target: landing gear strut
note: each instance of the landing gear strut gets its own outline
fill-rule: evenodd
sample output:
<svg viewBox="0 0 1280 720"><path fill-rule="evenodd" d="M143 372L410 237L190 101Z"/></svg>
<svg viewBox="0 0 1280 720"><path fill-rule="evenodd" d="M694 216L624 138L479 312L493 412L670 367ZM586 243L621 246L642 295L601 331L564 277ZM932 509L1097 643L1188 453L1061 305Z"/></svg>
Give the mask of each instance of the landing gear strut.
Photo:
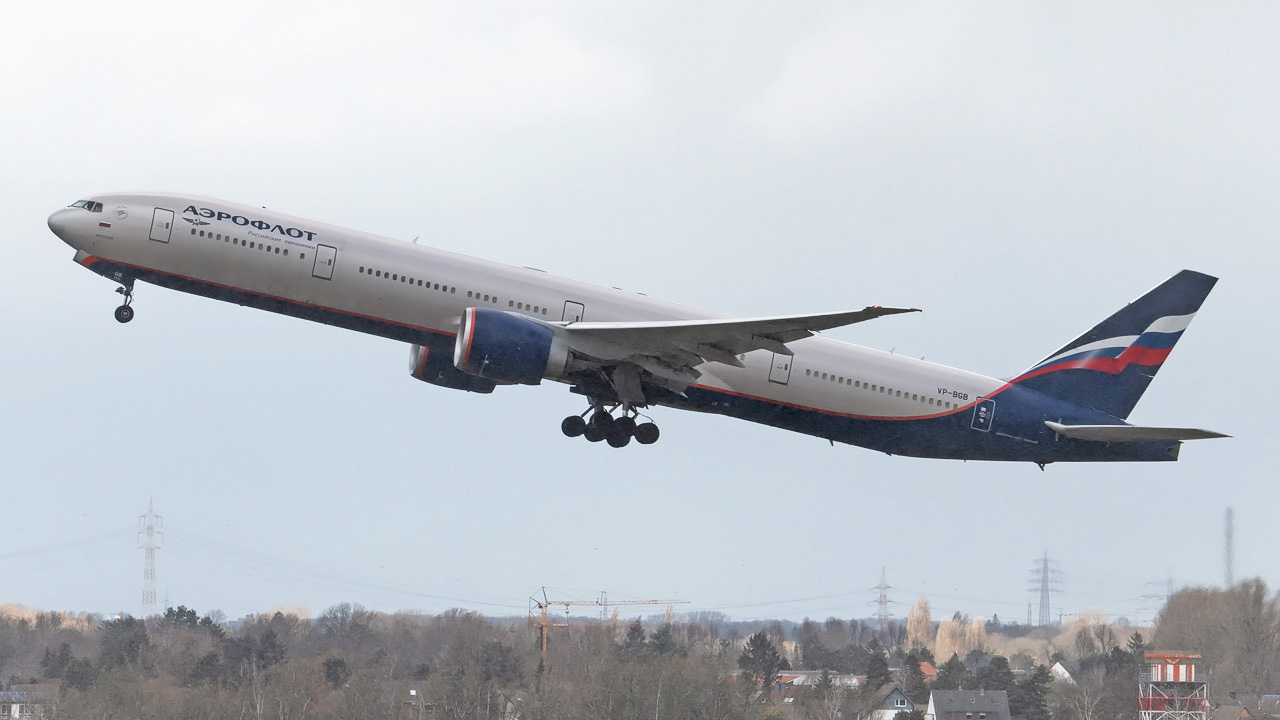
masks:
<svg viewBox="0 0 1280 720"><path fill-rule="evenodd" d="M129 323L133 318L135 313L131 305L133 298L133 288L134 282L132 277L122 281L122 286L115 291L123 296L123 304L116 308L114 312L115 319L120 323Z"/></svg>
<svg viewBox="0 0 1280 720"><path fill-rule="evenodd" d="M606 409L604 403L593 399L591 407L579 415L566 417L561 424L561 431L568 437L583 437L590 442L606 441L611 447L619 448L627 446L633 438L640 444L648 445L657 441L660 434L658 427L652 422L637 423L638 411L633 408L619 405ZM615 418L612 413L621 408L622 414Z"/></svg>

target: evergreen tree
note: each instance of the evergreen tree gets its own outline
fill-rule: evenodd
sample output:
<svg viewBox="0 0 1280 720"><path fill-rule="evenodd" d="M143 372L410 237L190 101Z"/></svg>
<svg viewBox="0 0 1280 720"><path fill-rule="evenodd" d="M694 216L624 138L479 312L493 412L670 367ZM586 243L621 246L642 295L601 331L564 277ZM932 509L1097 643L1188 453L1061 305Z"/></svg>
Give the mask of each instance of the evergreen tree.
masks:
<svg viewBox="0 0 1280 720"><path fill-rule="evenodd" d="M903 667L900 673L902 691L915 706L928 702L929 690L924 673L920 666L921 660L913 651L905 658Z"/></svg>
<svg viewBox="0 0 1280 720"><path fill-rule="evenodd" d="M646 646L646 634L641 623L639 617L628 626L627 632L622 645L622 650L625 655L632 657L642 654Z"/></svg>
<svg viewBox="0 0 1280 720"><path fill-rule="evenodd" d="M888 661L885 651L879 640L873 638L868 644L867 648L869 656L866 673L869 688L876 689L889 682L891 678Z"/></svg>
<svg viewBox="0 0 1280 720"><path fill-rule="evenodd" d="M964 688L970 678L967 667L956 652L939 668L938 676L933 685L933 689L944 690L956 690Z"/></svg>
<svg viewBox="0 0 1280 720"><path fill-rule="evenodd" d="M738 660L738 665L742 675L753 684L757 684L766 694L771 691L780 670L789 669L789 665L769 639L766 632L760 631L751 636Z"/></svg>
<svg viewBox="0 0 1280 720"><path fill-rule="evenodd" d="M992 691L1012 691L1015 685L1013 673L1006 657L996 655L991 657L987 665L977 672L975 679L977 689Z"/></svg>
<svg viewBox="0 0 1280 720"><path fill-rule="evenodd" d="M1019 681L1009 695L1010 713L1016 720L1049 720L1048 697L1049 689L1054 679L1047 665L1037 665L1033 673Z"/></svg>
<svg viewBox="0 0 1280 720"><path fill-rule="evenodd" d="M679 650L678 646L675 640L671 624L668 623L663 625L650 636L649 641L649 646L657 655L662 656L675 653Z"/></svg>

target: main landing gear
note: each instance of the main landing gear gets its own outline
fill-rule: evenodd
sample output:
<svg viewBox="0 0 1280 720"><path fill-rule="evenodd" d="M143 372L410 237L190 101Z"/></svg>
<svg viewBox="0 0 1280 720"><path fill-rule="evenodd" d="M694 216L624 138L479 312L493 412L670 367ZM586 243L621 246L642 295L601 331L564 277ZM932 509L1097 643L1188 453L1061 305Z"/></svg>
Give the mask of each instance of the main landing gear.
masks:
<svg viewBox="0 0 1280 720"><path fill-rule="evenodd" d="M621 416L615 418L602 404L593 401L592 407L582 414L566 417L561 424L561 430L568 437L582 436L590 442L606 441L611 447L619 448L627 446L633 438L640 444L648 445L657 441L660 434L658 426L651 422L636 423L638 412L633 408L623 407ZM617 410L620 406L616 406L611 410ZM590 413L590 421L585 417Z"/></svg>
<svg viewBox="0 0 1280 720"><path fill-rule="evenodd" d="M122 281L122 286L115 291L123 296L123 304L116 308L114 312L115 319L120 323L129 323L133 318L135 313L131 305L133 298L133 288L134 282L132 277Z"/></svg>

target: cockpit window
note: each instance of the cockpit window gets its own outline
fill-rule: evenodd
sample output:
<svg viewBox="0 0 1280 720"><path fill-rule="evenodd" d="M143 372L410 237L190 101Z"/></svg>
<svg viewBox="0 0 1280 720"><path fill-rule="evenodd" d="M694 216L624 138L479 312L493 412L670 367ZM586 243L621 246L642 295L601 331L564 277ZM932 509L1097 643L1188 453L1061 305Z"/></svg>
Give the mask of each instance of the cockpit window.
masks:
<svg viewBox="0 0 1280 720"><path fill-rule="evenodd" d="M81 200L72 204L70 207L76 207L83 208L91 212L102 212L103 208L103 204L99 202L85 200Z"/></svg>

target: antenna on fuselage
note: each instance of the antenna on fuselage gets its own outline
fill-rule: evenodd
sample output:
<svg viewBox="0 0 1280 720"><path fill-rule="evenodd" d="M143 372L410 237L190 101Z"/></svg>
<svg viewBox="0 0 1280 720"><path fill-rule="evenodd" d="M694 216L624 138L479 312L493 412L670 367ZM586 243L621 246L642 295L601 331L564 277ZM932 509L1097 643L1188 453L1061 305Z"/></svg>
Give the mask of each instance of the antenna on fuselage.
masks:
<svg viewBox="0 0 1280 720"><path fill-rule="evenodd" d="M415 237L412 241L413 244L418 244L418 241L420 236L415 236Z"/></svg>

